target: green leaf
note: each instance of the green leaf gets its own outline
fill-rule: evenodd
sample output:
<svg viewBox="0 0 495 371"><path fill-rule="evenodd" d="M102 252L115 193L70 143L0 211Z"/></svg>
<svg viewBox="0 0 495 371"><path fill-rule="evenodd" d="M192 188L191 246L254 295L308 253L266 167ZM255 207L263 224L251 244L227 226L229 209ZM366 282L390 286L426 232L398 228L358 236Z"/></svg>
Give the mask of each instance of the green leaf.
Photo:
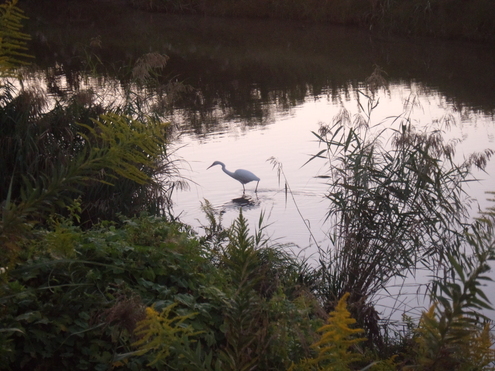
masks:
<svg viewBox="0 0 495 371"><path fill-rule="evenodd" d="M34 321L39 320L42 318L41 312L37 311L33 311L31 312L27 312L20 315L15 318L16 321L25 321L29 323Z"/></svg>

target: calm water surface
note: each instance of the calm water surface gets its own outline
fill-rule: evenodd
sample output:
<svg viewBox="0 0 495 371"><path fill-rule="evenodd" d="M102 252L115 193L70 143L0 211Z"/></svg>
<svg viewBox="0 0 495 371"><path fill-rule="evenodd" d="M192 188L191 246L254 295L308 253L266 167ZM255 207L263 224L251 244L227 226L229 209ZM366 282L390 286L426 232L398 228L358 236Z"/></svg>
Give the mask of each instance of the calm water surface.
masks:
<svg viewBox="0 0 495 371"><path fill-rule="evenodd" d="M324 197L327 186L315 177L325 173L325 162L316 160L304 165L320 148L314 134L322 123L331 124L334 117L343 106L353 114L359 113L357 97L376 64L385 71L389 87L379 93L380 104L373 113L372 124L380 128L392 125L389 117L403 114L406 102L416 101L411 120L419 127L429 126L444 129L446 137L463 139L458 148L458 159L472 152L495 147L495 49L489 46L427 40L375 37L357 30L308 24L273 21L229 20L136 13L130 21L116 19L112 26L93 24L91 28L75 26L41 31L35 42L40 67L61 89L92 88L103 98L117 95L123 81L115 76L81 78L76 71L83 62L72 58L78 45L89 45L90 39L98 37L102 47L97 51L108 65L117 66L150 51L167 54L170 58L165 74L167 79L184 82L190 89L175 97L166 114L178 127L181 134L174 146L178 156L184 159L182 175L190 180L190 190L176 193L174 210L183 221L200 231L206 220L200 205L207 199L222 216L224 225L228 226L239 214L242 185L222 172L220 167L207 168L215 159L224 162L229 170L248 169L261 178L258 191L254 194L255 183L246 184L246 196L251 202L241 207L253 231L263 213L267 234L296 253L314 258L318 247L331 248L327 235L333 227L325 219L329 204ZM471 184L467 190L470 196L476 198L482 208L487 206L485 191L495 191L495 166L492 160L486 173L476 174L483 180ZM438 124L447 113L455 118L456 124L449 129ZM283 172L280 177L269 158L275 158L282 166ZM475 203L472 215L478 211Z"/></svg>

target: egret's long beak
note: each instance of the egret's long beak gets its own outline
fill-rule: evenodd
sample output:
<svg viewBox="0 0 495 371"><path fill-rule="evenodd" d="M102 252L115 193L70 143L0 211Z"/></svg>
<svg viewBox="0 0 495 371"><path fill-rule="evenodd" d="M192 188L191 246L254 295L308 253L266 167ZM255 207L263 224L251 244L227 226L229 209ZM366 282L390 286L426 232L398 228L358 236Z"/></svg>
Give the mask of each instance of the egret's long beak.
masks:
<svg viewBox="0 0 495 371"><path fill-rule="evenodd" d="M214 165L210 165L207 169L207 170L213 166Z"/></svg>

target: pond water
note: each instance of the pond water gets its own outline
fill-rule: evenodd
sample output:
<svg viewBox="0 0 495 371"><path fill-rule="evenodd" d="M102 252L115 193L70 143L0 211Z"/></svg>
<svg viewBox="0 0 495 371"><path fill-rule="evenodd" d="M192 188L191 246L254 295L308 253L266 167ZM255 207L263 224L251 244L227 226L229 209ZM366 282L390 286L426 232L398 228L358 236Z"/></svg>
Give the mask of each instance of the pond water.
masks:
<svg viewBox="0 0 495 371"><path fill-rule="evenodd" d="M182 175L190 180L190 190L174 193L174 212L200 232L207 219L201 210L201 203L207 199L222 216L224 225L228 226L238 216L240 207L254 231L262 214L266 233L274 240L304 257L315 257L318 246L324 249L331 247L327 236L332 227L326 219L329 202L324 196L328 186L316 176L326 173L325 162L317 160L306 163L320 148L315 134L321 123L330 124L343 106L353 114L358 113L358 90L365 91L364 82L377 65L385 71L390 87L379 91L379 105L373 112L372 124L383 128L391 124L389 117L403 114L406 101L416 103L411 118L418 127L438 124L446 114L454 116L456 125L444 129L447 138L460 138L458 157L487 148L495 148L495 47L453 42L373 36L364 31L321 25L265 20L230 20L187 16L183 17L135 12L132 18L119 17L110 22L65 26L59 24L39 32L35 38L36 56L41 70L54 71L60 85L70 90L74 84L71 71L78 68L74 48L96 39L101 43L100 56L109 65L125 64L129 57L151 52L165 53L170 59L164 72L167 78L186 84L190 89L176 100L167 114L181 134L173 145L177 155L183 159ZM250 202L240 205L242 185L222 172L220 167L207 168L216 160L224 162L229 170L248 169L261 178L258 193L254 192L257 183L247 183L245 197ZM487 206L485 191L495 191L495 166L492 160L484 173L476 174L483 180L469 185L468 193L478 200L481 208ZM119 80L108 76L81 79L79 86L90 86L102 96L115 95ZM271 160L275 158L284 170L280 175ZM115 86L110 94L102 89Z"/></svg>
<svg viewBox="0 0 495 371"><path fill-rule="evenodd" d="M176 193L176 208L183 220L197 227L205 220L201 215L200 202L206 199L223 212L224 223L228 225L238 214L239 206L236 201L242 194L242 185L230 178L217 167L205 170L215 160L223 161L231 171L240 168L251 170L261 178L258 194L253 193L255 185L247 185L247 194L253 202L242 209L254 228L261 212L265 212L265 222L271 226L266 230L281 242L293 243L310 254L316 251L314 244L328 245L326 234L331 227L324 222L329 203L323 198L327 186L315 177L325 171L323 162L315 161L303 166L319 149L315 135L321 123L329 124L343 106L354 114L358 113L357 90L364 90L364 82L377 64L383 69L390 84L388 90L381 92L379 107L373 112L374 124L388 125L386 118L403 114L405 102L415 98L417 104L411 116L418 126L430 125L450 113L457 123L445 133L447 137L463 139L459 147L459 156L486 148L494 148L494 93L493 89L495 57L494 50L484 46L426 40L382 39L373 38L365 32L343 28L269 21L238 21L186 18L179 21L181 31L195 39L193 44L176 43L166 34L172 65L175 51L180 60L191 67L192 73L181 72L176 65L178 75L199 86L204 102L185 117L195 124L185 121L178 153L189 163L182 173L193 181L190 192ZM484 192L495 188L495 183L489 174L495 174L492 162L488 168L488 175L480 174L484 181L470 186L469 194L486 206ZM281 163L290 189L289 196L285 191L285 180L280 178L268 159L274 157Z"/></svg>

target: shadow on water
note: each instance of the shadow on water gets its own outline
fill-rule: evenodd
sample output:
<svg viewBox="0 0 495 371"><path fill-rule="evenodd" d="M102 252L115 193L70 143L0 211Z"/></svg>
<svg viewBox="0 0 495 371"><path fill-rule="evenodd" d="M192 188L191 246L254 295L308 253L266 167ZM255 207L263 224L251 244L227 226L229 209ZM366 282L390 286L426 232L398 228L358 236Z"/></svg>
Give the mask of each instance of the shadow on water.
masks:
<svg viewBox="0 0 495 371"><path fill-rule="evenodd" d="M258 197L254 198L250 196L246 196L245 194L240 197L232 199L232 201L224 205L228 208L235 208L239 207L251 209L254 209L259 207L261 203Z"/></svg>
<svg viewBox="0 0 495 371"><path fill-rule="evenodd" d="M244 210L255 210L260 208L262 203L260 199L257 196L253 197L244 194L240 197L234 198L221 204L217 207L220 211L223 214L229 211L234 211L237 212L241 208Z"/></svg>

